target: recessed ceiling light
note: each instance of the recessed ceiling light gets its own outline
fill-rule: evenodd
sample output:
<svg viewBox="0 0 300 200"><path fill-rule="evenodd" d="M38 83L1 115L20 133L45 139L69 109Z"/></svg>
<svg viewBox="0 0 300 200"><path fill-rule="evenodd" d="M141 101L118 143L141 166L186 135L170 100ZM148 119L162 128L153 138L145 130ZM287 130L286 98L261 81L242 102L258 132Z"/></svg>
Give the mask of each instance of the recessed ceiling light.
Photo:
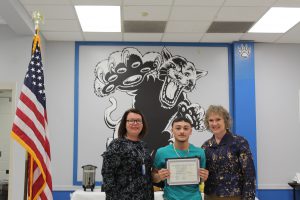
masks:
<svg viewBox="0 0 300 200"><path fill-rule="evenodd" d="M248 32L257 33L283 33L287 31L292 27L297 24L300 20L300 8L280 7L272 7Z"/></svg>
<svg viewBox="0 0 300 200"><path fill-rule="evenodd" d="M83 32L121 32L121 25L120 10L120 6L84 6L80 5L76 6L75 5L75 9Z"/></svg>

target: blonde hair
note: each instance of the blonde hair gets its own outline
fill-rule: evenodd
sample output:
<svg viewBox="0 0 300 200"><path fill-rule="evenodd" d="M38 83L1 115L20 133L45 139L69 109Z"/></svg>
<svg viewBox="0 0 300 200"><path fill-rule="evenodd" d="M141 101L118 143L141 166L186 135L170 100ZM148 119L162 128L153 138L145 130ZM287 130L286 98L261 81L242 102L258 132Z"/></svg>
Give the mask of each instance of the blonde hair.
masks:
<svg viewBox="0 0 300 200"><path fill-rule="evenodd" d="M229 113L223 106L217 105L210 105L206 112L205 116L204 123L207 129L209 130L209 117L211 114L215 114L219 115L223 118L225 125L226 130L229 130L231 127L232 121Z"/></svg>

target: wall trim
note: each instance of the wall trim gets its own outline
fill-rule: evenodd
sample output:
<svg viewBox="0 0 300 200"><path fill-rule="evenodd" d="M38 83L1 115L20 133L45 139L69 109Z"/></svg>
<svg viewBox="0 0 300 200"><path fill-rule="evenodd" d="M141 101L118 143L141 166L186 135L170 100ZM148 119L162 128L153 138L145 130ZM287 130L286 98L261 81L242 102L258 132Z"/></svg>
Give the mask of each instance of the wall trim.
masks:
<svg viewBox="0 0 300 200"><path fill-rule="evenodd" d="M288 184L258 184L258 190L281 190L292 189Z"/></svg>
<svg viewBox="0 0 300 200"><path fill-rule="evenodd" d="M72 185L54 185L53 187L53 191L74 191L80 189L82 189L82 186Z"/></svg>

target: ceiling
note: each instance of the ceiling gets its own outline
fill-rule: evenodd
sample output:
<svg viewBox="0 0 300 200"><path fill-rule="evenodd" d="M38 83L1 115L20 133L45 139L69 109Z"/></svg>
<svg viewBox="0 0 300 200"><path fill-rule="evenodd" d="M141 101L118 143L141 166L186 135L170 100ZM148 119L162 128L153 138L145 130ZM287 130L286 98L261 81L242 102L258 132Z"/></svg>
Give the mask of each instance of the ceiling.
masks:
<svg viewBox="0 0 300 200"><path fill-rule="evenodd" d="M0 0L0 24L8 24L18 35L29 35L33 34L34 28L31 16L33 11L39 10L44 17L44 24L40 25L41 33L47 41L135 41L158 42L230 42L244 40L252 40L256 42L277 43L300 43L300 22L287 32L283 34L257 33L247 33L247 30L258 20L259 20L270 7L300 7L300 0ZM117 5L121 6L122 33L86 33L82 32L74 7L74 5Z"/></svg>

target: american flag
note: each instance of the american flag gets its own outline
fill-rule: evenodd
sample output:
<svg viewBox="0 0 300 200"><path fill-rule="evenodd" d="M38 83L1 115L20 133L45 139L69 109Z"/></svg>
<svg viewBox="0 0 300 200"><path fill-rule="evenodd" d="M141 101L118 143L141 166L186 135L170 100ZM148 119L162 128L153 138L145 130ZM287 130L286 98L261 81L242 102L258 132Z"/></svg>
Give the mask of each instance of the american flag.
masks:
<svg viewBox="0 0 300 200"><path fill-rule="evenodd" d="M27 195L27 200L53 200L52 191L52 181L50 167L50 162L51 158L50 153L50 148L48 128L46 106L46 99L44 83L44 77L42 60L40 48L40 38L38 34L36 34L33 39L32 52L31 58L22 88L11 133L12 137L20 143L24 147L27 152L28 157L27 166L28 166Z"/></svg>

